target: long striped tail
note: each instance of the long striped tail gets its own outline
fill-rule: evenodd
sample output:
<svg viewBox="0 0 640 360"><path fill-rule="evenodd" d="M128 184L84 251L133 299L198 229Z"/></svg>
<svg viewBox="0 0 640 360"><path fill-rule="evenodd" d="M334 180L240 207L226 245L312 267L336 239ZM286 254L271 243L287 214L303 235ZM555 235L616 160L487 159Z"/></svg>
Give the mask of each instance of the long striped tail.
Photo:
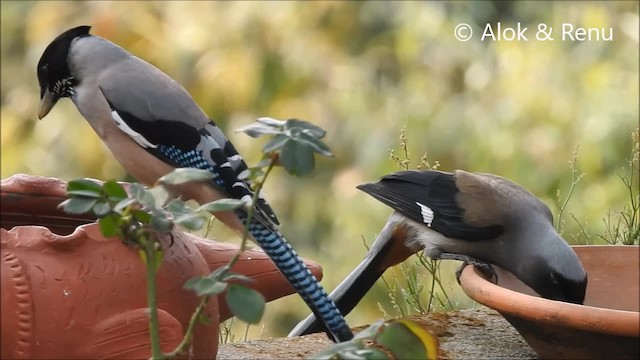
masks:
<svg viewBox="0 0 640 360"><path fill-rule="evenodd" d="M352 339L353 335L344 318L335 304L329 297L317 280L291 246L279 232L268 228L258 221L253 220L249 228L249 232L255 239L258 244L272 260L319 320L323 322L328 330L327 334L336 342L344 342ZM239 214L242 222L246 224L246 214Z"/></svg>

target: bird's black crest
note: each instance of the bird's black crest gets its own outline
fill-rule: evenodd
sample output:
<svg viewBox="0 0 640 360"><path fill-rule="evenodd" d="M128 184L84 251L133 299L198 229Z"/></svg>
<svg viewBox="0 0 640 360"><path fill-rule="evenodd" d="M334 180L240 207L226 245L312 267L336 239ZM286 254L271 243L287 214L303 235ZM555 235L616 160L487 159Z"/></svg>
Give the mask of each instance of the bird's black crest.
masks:
<svg viewBox="0 0 640 360"><path fill-rule="evenodd" d="M468 224L464 220L464 209L459 206L456 200L456 196L459 192L452 173L430 170L428 171L401 171L384 176L379 182L360 185L356 187L389 206L403 215L419 223L424 223L423 215L419 203L433 211L433 220L430 225L432 229L450 238L465 240L485 240L492 239L502 234L504 230L500 225L489 225L485 227L479 227Z"/></svg>
<svg viewBox="0 0 640 360"><path fill-rule="evenodd" d="M67 61L68 54L71 43L74 39L79 37L90 36L89 32L92 27L84 25L67 30L57 37L48 45L40 59L37 68L37 74L42 96L46 88L52 86L58 81L66 78L70 76L69 67Z"/></svg>

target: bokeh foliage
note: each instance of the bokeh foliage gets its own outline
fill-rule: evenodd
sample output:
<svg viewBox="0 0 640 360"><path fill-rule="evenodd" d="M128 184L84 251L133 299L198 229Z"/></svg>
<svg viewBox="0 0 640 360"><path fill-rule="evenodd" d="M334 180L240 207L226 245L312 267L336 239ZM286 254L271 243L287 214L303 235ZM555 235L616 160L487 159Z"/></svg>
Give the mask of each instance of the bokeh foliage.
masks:
<svg viewBox="0 0 640 360"><path fill-rule="evenodd" d="M110 2L2 1L1 6L1 41L2 59L1 108L2 178L21 172L70 180L81 177L130 179L69 101L61 101L45 120L37 122L38 88L34 69L43 50L56 35L72 26L90 24L94 34L107 38L153 64L185 86L205 112L223 128L251 165L258 161L263 141L232 132L262 116L308 119L324 128L335 159L321 159L310 178L296 179L276 171L264 191L283 224L282 231L302 255L323 263L325 285L329 291L365 256L361 236L371 242L389 214L388 208L354 189L357 185L398 169L388 158L388 148L397 146L401 127L406 127L410 153L416 161L426 151L430 160L439 160L442 170L462 169L500 174L525 186L555 209L557 189L565 195L572 180L568 162L579 145L578 169L585 174L566 209L595 233L603 232L602 219L610 209L620 209L628 195L618 176L630 155L632 129L638 127L639 101L638 2L304 2ZM613 28L613 42L539 42L480 42L477 35L487 21L512 26L519 20L533 32L539 22L556 28L566 21L577 26ZM300 299L290 297L268 305L264 322L267 335L282 335L308 313ZM385 303L386 287L378 285L349 318L356 325L381 317L376 302ZM477 37L462 43L453 38L453 27L462 22L472 25ZM450 283L459 304L469 304L455 282ZM565 232L572 235L580 231L568 216ZM216 237L227 240L229 234L217 226Z"/></svg>

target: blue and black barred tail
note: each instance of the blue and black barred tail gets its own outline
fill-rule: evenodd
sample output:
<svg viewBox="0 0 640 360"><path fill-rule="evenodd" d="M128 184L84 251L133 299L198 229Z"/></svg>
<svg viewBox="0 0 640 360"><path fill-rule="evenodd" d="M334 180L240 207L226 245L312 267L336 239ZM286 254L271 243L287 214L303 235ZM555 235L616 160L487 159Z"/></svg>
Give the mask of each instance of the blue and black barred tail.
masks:
<svg viewBox="0 0 640 360"><path fill-rule="evenodd" d="M258 221L252 221L249 231L255 239L258 244L272 260L313 312L317 318L324 323L330 337L336 342L344 342L352 339L353 335L344 318L335 304L328 296L317 280L290 245L277 231L268 228ZM246 224L246 214L239 214L242 222Z"/></svg>

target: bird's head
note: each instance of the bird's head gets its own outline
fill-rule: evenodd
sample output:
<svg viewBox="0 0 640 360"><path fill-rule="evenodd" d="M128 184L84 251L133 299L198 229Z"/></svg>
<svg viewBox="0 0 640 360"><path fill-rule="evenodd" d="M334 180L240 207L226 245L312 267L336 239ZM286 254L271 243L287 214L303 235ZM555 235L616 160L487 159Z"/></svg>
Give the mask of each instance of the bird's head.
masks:
<svg viewBox="0 0 640 360"><path fill-rule="evenodd" d="M40 89L40 96L41 100L38 114L39 120L46 116L60 98L73 96L75 81L71 74L68 62L69 49L74 39L85 36L89 36L90 26L79 26L66 31L61 34L48 45L40 59L37 66L37 73Z"/></svg>
<svg viewBox="0 0 640 360"><path fill-rule="evenodd" d="M579 259L573 249L552 229L546 234L537 234L544 238L530 239L541 245L529 253L526 260L521 262L516 275L526 284L544 298L579 304L583 304L587 285L587 275Z"/></svg>

